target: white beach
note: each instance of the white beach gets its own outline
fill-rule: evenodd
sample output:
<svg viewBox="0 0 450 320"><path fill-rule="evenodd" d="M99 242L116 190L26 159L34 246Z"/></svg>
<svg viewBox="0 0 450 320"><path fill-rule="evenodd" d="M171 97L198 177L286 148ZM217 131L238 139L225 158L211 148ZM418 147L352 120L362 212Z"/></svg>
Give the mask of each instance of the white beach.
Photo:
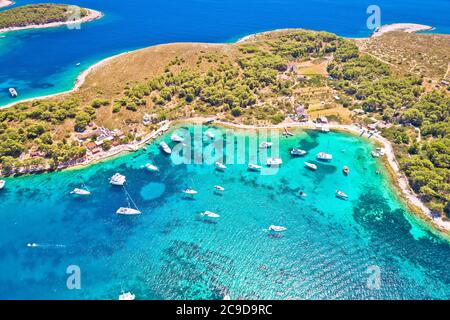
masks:
<svg viewBox="0 0 450 320"><path fill-rule="evenodd" d="M400 31L410 33L414 33L424 31L428 31L434 29L432 26L422 25L423 24L405 23L397 23L393 24L389 24L381 26L377 31L372 34L372 37L376 37L380 36L385 33L396 31Z"/></svg>

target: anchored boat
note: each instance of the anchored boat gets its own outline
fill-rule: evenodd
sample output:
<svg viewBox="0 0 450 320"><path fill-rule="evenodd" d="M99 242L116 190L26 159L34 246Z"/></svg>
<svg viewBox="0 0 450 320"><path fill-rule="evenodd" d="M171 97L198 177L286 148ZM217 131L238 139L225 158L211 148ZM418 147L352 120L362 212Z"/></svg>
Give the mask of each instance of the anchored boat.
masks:
<svg viewBox="0 0 450 320"><path fill-rule="evenodd" d="M179 143L185 141L183 140L185 139L180 136L174 133L171 136L171 140L172 142L176 142Z"/></svg>
<svg viewBox="0 0 450 320"><path fill-rule="evenodd" d="M12 97L14 98L18 96L18 94L15 88L10 88L8 89L11 96Z"/></svg>
<svg viewBox="0 0 450 320"><path fill-rule="evenodd" d="M348 199L348 195L343 192L339 190L336 190L336 196L339 198L344 199Z"/></svg>
<svg viewBox="0 0 450 320"><path fill-rule="evenodd" d="M350 171L348 167L349 166L344 166L343 171L344 174L347 175L348 175Z"/></svg>
<svg viewBox="0 0 450 320"><path fill-rule="evenodd" d="M313 164L314 163L304 162L305 166L310 169L313 170L317 170L317 165Z"/></svg>
<svg viewBox="0 0 450 320"><path fill-rule="evenodd" d="M214 189L217 191L225 191L225 188L221 186L217 185L213 187L215 188Z"/></svg>
<svg viewBox="0 0 450 320"><path fill-rule="evenodd" d="M158 171L159 171L159 168L152 164L148 163L144 166L150 171L155 171L153 172Z"/></svg>
<svg viewBox="0 0 450 320"><path fill-rule="evenodd" d="M303 156L307 154L307 151L301 149L295 148L293 148L290 153L293 156Z"/></svg>
<svg viewBox="0 0 450 320"><path fill-rule="evenodd" d="M118 173L115 173L110 179L110 184L118 186L123 186L126 182L126 178L125 176Z"/></svg>
<svg viewBox="0 0 450 320"><path fill-rule="evenodd" d="M221 162L216 162L215 164L216 170L223 171L227 169L227 167Z"/></svg>
<svg viewBox="0 0 450 320"><path fill-rule="evenodd" d="M1 190L5 187L6 181L4 180L0 180L0 190Z"/></svg>
<svg viewBox="0 0 450 320"><path fill-rule="evenodd" d="M119 300L135 300L135 295L130 292L125 292L127 293L121 293L123 294L119 295Z"/></svg>
<svg viewBox="0 0 450 320"><path fill-rule="evenodd" d="M138 215L142 213L138 208L134 201L133 201L131 197L125 188L124 186L124 191L126 195L127 201L127 207L120 207L116 212L117 214L124 215ZM132 206L133 204L133 208Z"/></svg>
<svg viewBox="0 0 450 320"><path fill-rule="evenodd" d="M182 191L184 194L191 195L196 195L198 192L196 190L189 188L185 188L187 189L183 189Z"/></svg>
<svg viewBox="0 0 450 320"><path fill-rule="evenodd" d="M267 149L272 147L273 145L273 143L271 142L262 142L259 147L262 149Z"/></svg>
<svg viewBox="0 0 450 320"><path fill-rule="evenodd" d="M328 154L324 152L321 152L317 154L317 159L323 161L331 161L333 157L332 154Z"/></svg>
<svg viewBox="0 0 450 320"><path fill-rule="evenodd" d="M168 146L166 142L162 141L160 144L160 148L167 154L171 154L172 152L171 148Z"/></svg>
<svg viewBox="0 0 450 320"><path fill-rule="evenodd" d="M268 158L267 161L267 166L271 167L271 168L275 167L279 167L283 162L281 158Z"/></svg>
<svg viewBox="0 0 450 320"><path fill-rule="evenodd" d="M209 217L212 218L216 218L220 217L219 215L213 212L207 211L205 211L200 214L203 216Z"/></svg>
<svg viewBox="0 0 450 320"><path fill-rule="evenodd" d="M248 165L248 170L251 171L261 171L262 167L262 166L250 163Z"/></svg>
<svg viewBox="0 0 450 320"><path fill-rule="evenodd" d="M282 226L271 225L270 227L269 225L269 229L270 231L281 232L287 230L287 228Z"/></svg>

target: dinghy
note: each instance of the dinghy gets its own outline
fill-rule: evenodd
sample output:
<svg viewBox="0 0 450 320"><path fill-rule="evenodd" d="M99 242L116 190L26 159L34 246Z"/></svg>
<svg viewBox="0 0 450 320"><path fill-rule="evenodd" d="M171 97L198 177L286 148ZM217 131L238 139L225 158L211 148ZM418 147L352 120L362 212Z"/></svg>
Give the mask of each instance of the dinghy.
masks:
<svg viewBox="0 0 450 320"><path fill-rule="evenodd" d="M349 166L344 166L343 171L344 174L347 175L348 175L350 171L348 167Z"/></svg>
<svg viewBox="0 0 450 320"><path fill-rule="evenodd" d="M281 232L287 230L287 228L282 226L271 225L270 227L269 225L269 229L270 231Z"/></svg>

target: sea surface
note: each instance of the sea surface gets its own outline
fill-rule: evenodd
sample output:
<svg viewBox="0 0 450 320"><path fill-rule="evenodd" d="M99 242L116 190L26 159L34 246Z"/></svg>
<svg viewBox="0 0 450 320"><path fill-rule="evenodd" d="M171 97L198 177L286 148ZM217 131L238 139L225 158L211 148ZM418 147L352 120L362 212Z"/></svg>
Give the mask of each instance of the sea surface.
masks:
<svg viewBox="0 0 450 320"><path fill-rule="evenodd" d="M80 30L70 29L65 27L43 30L22 31L6 34L6 38L0 38L0 107L22 99L57 93L71 89L77 76L91 65L109 56L126 51L163 43L180 42L233 42L243 36L257 32L283 28L302 28L330 31L342 36L353 37L367 37L374 31L367 28L366 21L369 16L365 10L375 2L367 0L348 0L342 1L320 0L301 1L297 0L171 0L130 0L125 2L117 0L72 0L65 2L103 11L106 15L103 19L82 25ZM450 0L431 0L426 2L418 0L380 0L375 3L381 8L381 24L404 22L419 23L434 26L437 33L450 33ZM8 87L16 87L20 97L16 99L9 98ZM15 6L43 2L40 0L17 0Z"/></svg>
<svg viewBox="0 0 450 320"><path fill-rule="evenodd" d="M234 299L450 299L450 246L447 240L435 235L406 209L396 197L381 163L370 156L373 146L366 139L343 133L322 134L316 131L297 131L293 137L281 138L267 154L278 153L285 162L275 174L262 174L246 171L248 161L264 164L264 152L258 151L252 156L244 153L240 164L231 160L241 145L249 146L256 133L234 132L242 140L226 137L227 144L236 150L227 149L226 172L215 171L214 164L174 164L178 158L162 155L157 144L162 140L170 143L170 131L145 149L81 169L32 176L7 179L6 188L0 193L0 299L117 299L122 291L131 291L140 299L222 299L225 293ZM136 216L118 216L114 211L127 204L126 191L143 214ZM66 268L79 268L81 289L68 290ZM92 194L84 198L75 198L68 193L83 181ZM210 141L193 146L197 153L217 157ZM127 176L126 188L109 185L108 179L117 172ZM332 153L335 159L328 163L318 162L314 156L321 151ZM294 146L309 151L304 158L291 158L289 151ZM186 198L180 190L189 187L199 191L194 198ZM286 226L287 230L281 233L268 232L269 225ZM203 217L200 213L206 209L221 215L217 219ZM310 171L304 167L304 161L316 162L318 171ZM335 195L337 188L348 194L349 200L338 199ZM143 166L151 162L160 168L159 172L150 172ZM225 192L214 193L214 185L224 186ZM345 164L351 169L347 177L341 170ZM217 128L214 135L219 139L225 131ZM194 132L192 127L187 127L186 138ZM298 197L299 191L305 192L308 197Z"/></svg>

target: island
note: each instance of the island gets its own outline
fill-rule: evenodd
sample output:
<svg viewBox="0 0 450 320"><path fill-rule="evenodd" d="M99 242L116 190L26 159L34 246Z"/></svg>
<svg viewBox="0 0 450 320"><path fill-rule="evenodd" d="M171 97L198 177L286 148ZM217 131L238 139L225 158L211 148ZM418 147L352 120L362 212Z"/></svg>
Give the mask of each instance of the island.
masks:
<svg viewBox="0 0 450 320"><path fill-rule="evenodd" d="M214 122L219 125L253 129L267 127L283 130L290 127L317 129L325 122L331 130L344 130L371 138L383 151L371 153L373 157L381 157L391 171L393 182L413 210L447 234L450 230L450 138L450 89L449 68L450 36L408 33L397 31L365 39L347 39L328 32L320 32L298 29L287 29L254 35L234 44L181 43L161 45L126 53L101 61L82 74L71 92L45 98L22 102L0 110L0 167L4 175L35 173L86 164L126 151L133 151L166 130L177 121Z"/></svg>
<svg viewBox="0 0 450 320"><path fill-rule="evenodd" d="M0 33L29 29L44 28L50 28L79 23L84 23L101 18L103 13L90 9L82 8L75 6L56 4L32 4L5 10L0 12Z"/></svg>
<svg viewBox="0 0 450 320"><path fill-rule="evenodd" d="M10 0L0 0L0 8L3 8L11 5L15 3L14 2Z"/></svg>

